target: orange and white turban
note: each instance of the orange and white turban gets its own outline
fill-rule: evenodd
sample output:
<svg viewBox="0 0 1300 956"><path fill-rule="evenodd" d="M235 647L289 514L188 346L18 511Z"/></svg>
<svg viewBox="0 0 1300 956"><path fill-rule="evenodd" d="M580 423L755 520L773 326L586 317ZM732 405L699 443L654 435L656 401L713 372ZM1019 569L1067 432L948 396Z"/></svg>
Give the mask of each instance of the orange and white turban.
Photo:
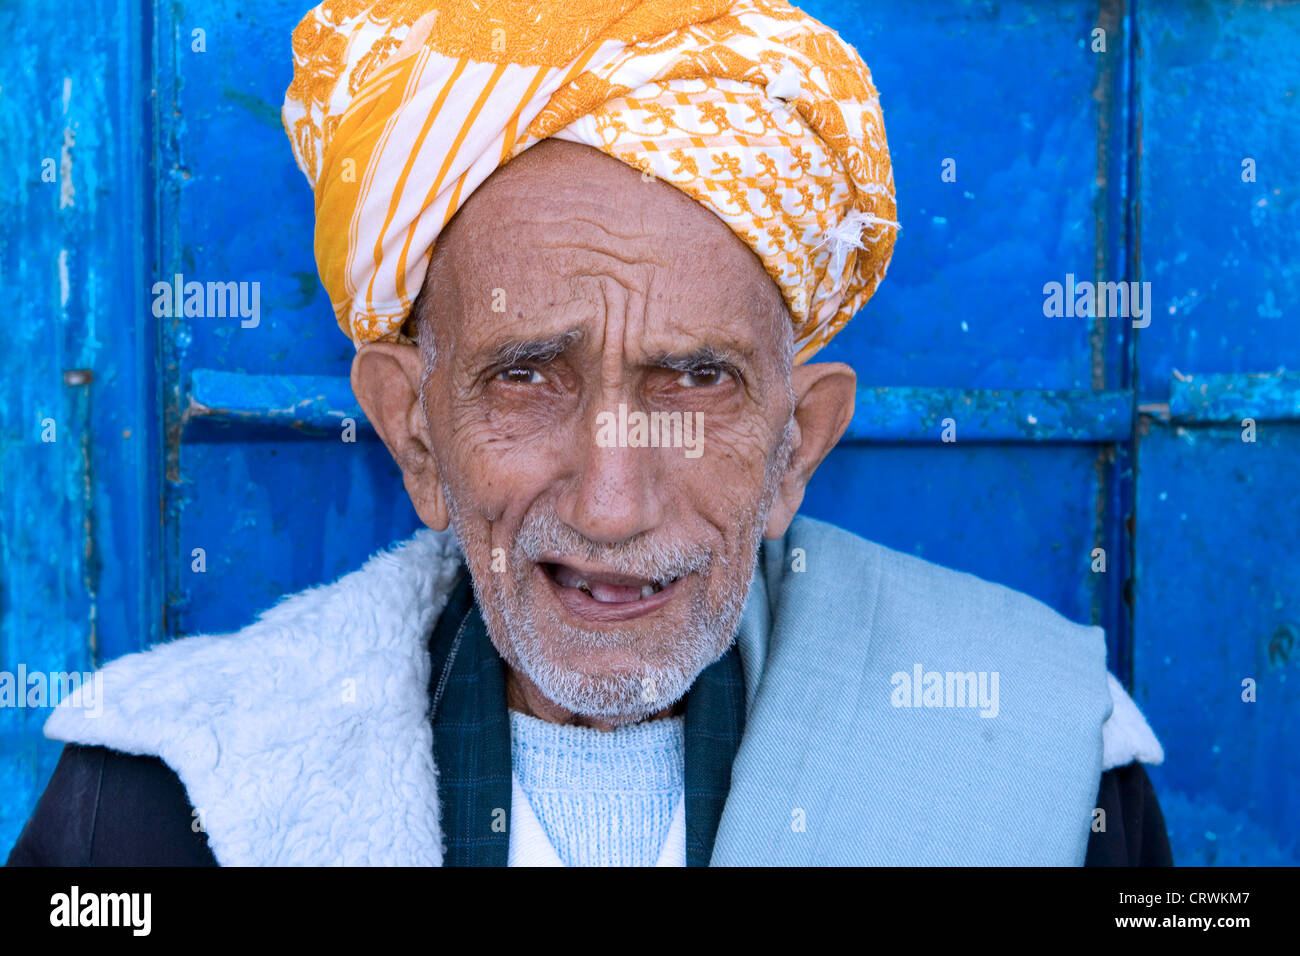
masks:
<svg viewBox="0 0 1300 956"><path fill-rule="evenodd" d="M494 0L324 0L293 31L294 75L281 113L298 163L315 191L315 251L320 274L340 325L358 347L368 340L412 340L405 324L422 283L436 238L455 212L497 167L549 136L590 145L681 190L716 213L753 249L782 291L795 325L797 362L804 362L834 335L873 293L886 271L898 227L892 173L878 96L865 63L835 32L782 0L559 0L549 3Z"/></svg>

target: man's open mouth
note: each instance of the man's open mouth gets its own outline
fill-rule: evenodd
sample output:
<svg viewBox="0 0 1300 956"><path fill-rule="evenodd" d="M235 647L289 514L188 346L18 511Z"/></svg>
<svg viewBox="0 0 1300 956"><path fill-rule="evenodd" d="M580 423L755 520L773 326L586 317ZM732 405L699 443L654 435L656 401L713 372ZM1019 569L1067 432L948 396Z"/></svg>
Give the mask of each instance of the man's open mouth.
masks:
<svg viewBox="0 0 1300 956"><path fill-rule="evenodd" d="M647 613L664 605L676 592L682 577L646 578L582 569L558 562L543 562L536 565L550 583L557 597L567 610L579 617L588 619L621 620Z"/></svg>

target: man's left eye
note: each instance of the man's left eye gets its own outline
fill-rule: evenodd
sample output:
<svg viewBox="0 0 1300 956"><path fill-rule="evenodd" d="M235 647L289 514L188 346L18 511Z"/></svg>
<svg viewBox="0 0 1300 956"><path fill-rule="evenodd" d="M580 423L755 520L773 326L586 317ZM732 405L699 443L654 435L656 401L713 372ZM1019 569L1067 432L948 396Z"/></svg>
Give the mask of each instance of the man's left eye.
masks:
<svg viewBox="0 0 1300 956"><path fill-rule="evenodd" d="M524 366L518 366L503 369L495 376L499 379L512 384L539 384L544 383L545 379L537 370Z"/></svg>
<svg viewBox="0 0 1300 956"><path fill-rule="evenodd" d="M701 366L683 373L677 381L679 385L686 387L707 387L722 384L725 380L728 374L721 366Z"/></svg>

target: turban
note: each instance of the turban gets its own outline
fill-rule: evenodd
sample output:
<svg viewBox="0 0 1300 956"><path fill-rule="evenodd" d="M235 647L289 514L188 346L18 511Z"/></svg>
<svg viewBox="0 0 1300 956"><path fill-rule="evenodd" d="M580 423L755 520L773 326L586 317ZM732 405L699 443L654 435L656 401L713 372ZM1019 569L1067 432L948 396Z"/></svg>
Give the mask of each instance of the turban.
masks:
<svg viewBox="0 0 1300 956"><path fill-rule="evenodd" d="M551 3L493 0L325 0L306 14L293 33L294 75L281 113L297 161L315 192L315 259L339 324L358 349L368 340L413 341L407 322L439 233L476 188L499 166L548 136L589 145L686 193L718 215L755 253L782 293L794 324L797 363L805 361L831 338L872 294L885 274L898 228L892 173L877 92L859 55L832 30L782 0L569 0Z"/></svg>

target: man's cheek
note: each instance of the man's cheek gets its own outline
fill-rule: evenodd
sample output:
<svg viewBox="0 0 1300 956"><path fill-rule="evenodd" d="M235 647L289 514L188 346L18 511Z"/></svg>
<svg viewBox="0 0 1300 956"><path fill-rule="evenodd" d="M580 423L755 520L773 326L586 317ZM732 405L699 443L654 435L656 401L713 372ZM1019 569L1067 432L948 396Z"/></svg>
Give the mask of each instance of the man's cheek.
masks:
<svg viewBox="0 0 1300 956"><path fill-rule="evenodd" d="M571 428L545 430L512 428L502 428L501 423L484 420L464 429L455 437L450 466L459 474L467 476L475 494L489 496L500 493L515 493L545 482L549 468L568 457L559 455L566 448L572 453L574 439Z"/></svg>
<svg viewBox="0 0 1300 956"><path fill-rule="evenodd" d="M728 498L736 500L756 499L760 496L768 453L764 435L760 429L735 425L724 421L715 421L711 427L706 417L703 432L703 453L696 458L685 456L676 466L673 473L706 496L704 500L712 498Z"/></svg>

